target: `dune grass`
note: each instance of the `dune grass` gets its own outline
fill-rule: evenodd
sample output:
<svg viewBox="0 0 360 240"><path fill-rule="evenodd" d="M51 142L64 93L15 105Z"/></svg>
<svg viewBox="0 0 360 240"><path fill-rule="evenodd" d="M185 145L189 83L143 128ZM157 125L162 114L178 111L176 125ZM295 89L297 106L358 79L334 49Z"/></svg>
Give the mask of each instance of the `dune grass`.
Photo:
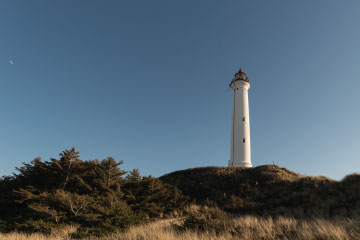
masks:
<svg viewBox="0 0 360 240"><path fill-rule="evenodd" d="M247 240L256 240L260 239L269 240L287 239L296 240L345 240L360 239L360 226L358 221L347 219L338 219L326 220L322 219L304 220L297 220L293 218L262 218L249 216L242 217L231 219L231 223L226 227L226 231L220 233L216 233L210 229L203 231L194 231L188 230L181 232L175 230L174 225L179 223L163 222L159 222L132 228L126 232L109 237L110 240L143 240L147 239L162 240L160 239L169 240L203 240L207 239L220 240L226 239Z"/></svg>
<svg viewBox="0 0 360 240"><path fill-rule="evenodd" d="M179 230L179 226L182 226L184 220L166 220L154 222L149 224L131 227L129 230L98 239L107 240L226 240L230 239L239 240L256 240L260 239L267 240L289 239L294 240L345 240L360 239L360 221L352 219L333 219L329 220L323 219L317 219L299 220L292 218L278 217L280 218L263 218L251 216L243 216L229 219L219 225L224 226L224 231L216 232L210 229L196 230L187 229ZM76 227L70 225L70 227L54 232L50 235L14 233L0 234L1 240L61 240L71 240L71 233L76 232Z"/></svg>
<svg viewBox="0 0 360 240"><path fill-rule="evenodd" d="M47 235L39 233L34 233L30 234L24 233L15 232L9 233L0 233L0 240L71 240L71 234L76 232L78 227L74 226L68 226L66 227L61 229L57 229L53 231L50 235Z"/></svg>

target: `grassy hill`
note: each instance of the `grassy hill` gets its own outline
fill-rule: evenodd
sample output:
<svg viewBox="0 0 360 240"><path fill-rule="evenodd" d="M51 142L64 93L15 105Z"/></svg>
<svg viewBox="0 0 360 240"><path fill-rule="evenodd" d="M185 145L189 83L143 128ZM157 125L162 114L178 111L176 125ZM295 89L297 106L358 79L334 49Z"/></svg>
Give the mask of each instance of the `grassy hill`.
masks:
<svg viewBox="0 0 360 240"><path fill-rule="evenodd" d="M352 217L358 217L360 214L360 175L356 174L348 175L341 181L337 181L324 177L312 177L293 172L281 167L274 165L264 165L253 168L202 167L178 171L164 175L160 179L164 182L175 186L188 196L198 204L216 205L229 212L252 214L264 216L279 216L277 215L296 217L329 217L333 216Z"/></svg>
<svg viewBox="0 0 360 240"><path fill-rule="evenodd" d="M253 221L254 231L257 235L257 221L262 221L271 227L272 221L290 221L295 229L297 225L315 223L326 217L330 222L318 227L337 225L342 227L341 232L355 231L360 236L359 222L360 216L360 174L347 175L341 182L324 177L311 177L296 173L274 165L266 165L253 168L206 167L183 170L167 174L159 178L148 176L141 176L137 169L127 172L120 168L122 161L117 162L111 157L101 160L81 160L74 147L59 154L59 159L52 158L44 161L38 158L17 168L17 174L0 177L0 232L40 232L48 234L68 226L77 226L71 236L75 238L103 236L120 231L125 231L135 225L144 224L162 219L171 219L178 216L183 221L172 227L174 233L213 232L244 237L247 230L238 227L239 222ZM284 231L283 236L293 233ZM268 227L274 231L282 231ZM263 239L255 237L250 239Z"/></svg>

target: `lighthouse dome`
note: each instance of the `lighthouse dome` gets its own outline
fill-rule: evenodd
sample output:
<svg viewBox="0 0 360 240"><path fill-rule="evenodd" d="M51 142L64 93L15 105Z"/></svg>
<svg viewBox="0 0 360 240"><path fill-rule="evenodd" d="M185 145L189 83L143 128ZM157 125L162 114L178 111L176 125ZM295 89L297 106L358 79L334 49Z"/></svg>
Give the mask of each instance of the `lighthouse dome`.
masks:
<svg viewBox="0 0 360 240"><path fill-rule="evenodd" d="M243 80L249 82L249 79L247 77L245 72L242 72L244 71L240 68L238 72L235 74L235 79L234 77L235 82L237 80Z"/></svg>
<svg viewBox="0 0 360 240"><path fill-rule="evenodd" d="M242 72L244 71L240 68L238 72L234 74L236 75L235 76L229 85L231 87L232 84L237 81L244 81L250 83L250 82L245 72Z"/></svg>

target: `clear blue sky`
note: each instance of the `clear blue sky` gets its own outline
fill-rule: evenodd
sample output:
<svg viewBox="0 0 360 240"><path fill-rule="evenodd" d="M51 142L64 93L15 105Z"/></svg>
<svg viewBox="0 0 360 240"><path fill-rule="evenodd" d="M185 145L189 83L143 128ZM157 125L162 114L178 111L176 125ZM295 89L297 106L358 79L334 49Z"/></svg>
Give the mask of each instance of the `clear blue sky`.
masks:
<svg viewBox="0 0 360 240"><path fill-rule="evenodd" d="M201 166L225 166L229 160L232 92L227 86L240 65L250 78L252 86L249 91L251 130L252 161L255 166L274 163L307 175L324 175L337 179L360 169L360 0L339 1L335 0L299 1L278 0L274 1L220 1L206 0L168 1L164 0L122 1L64 1L9 1L1 1L0 14L0 175L9 175L24 162L28 162L38 156L46 160L59 154L62 150L75 146L84 160L113 156L117 160L125 160L124 170L139 168L142 175L158 176L176 170Z"/></svg>

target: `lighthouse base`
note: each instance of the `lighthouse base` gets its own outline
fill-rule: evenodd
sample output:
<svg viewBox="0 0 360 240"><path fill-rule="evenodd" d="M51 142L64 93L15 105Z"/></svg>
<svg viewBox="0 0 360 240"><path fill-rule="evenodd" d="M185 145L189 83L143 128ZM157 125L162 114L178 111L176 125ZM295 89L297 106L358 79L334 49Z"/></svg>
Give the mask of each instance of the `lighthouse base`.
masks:
<svg viewBox="0 0 360 240"><path fill-rule="evenodd" d="M229 160L228 162L228 166L231 167L236 167L251 168L252 166L252 164L251 163L238 160Z"/></svg>

